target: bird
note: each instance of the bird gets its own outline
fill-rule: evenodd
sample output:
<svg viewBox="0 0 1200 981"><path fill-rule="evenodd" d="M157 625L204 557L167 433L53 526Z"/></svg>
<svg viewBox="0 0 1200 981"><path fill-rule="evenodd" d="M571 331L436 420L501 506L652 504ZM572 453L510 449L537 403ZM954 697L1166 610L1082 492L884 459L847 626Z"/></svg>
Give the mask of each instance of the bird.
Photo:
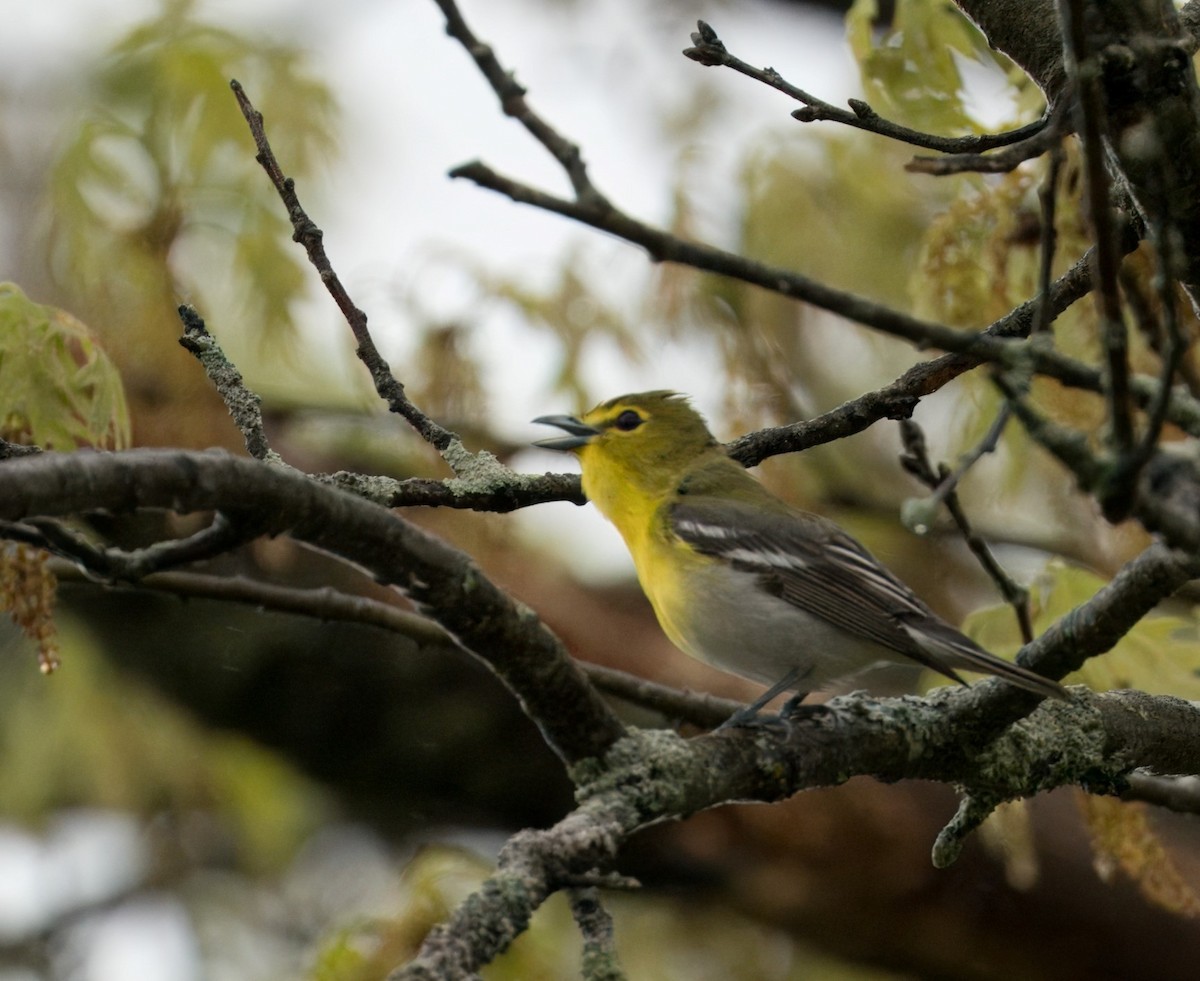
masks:
<svg viewBox="0 0 1200 981"><path fill-rule="evenodd" d="M959 670L990 674L1043 697L1066 698L1065 690L1053 680L991 654L942 619L852 537L828 519L796 508L771 493L723 448L685 395L658 390L620 396L603 402L581 416L546 415L532 421L562 429L567 435L535 441L534 446L576 454L581 465L583 493L620 532L632 557L640 583L665 633L683 652L723 670L770 686L764 695L725 724L740 725L755 719L767 702L785 691L797 692L782 712L794 711L805 694L885 661L917 664L964 685Z"/></svg>

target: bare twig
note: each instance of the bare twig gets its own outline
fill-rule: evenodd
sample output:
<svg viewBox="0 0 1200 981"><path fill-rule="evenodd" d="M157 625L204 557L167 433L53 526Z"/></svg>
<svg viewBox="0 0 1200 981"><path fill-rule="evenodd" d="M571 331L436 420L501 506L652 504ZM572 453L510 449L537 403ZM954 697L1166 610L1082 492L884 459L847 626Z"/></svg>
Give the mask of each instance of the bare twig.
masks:
<svg viewBox="0 0 1200 981"><path fill-rule="evenodd" d="M1063 27L1065 66L1077 96L1075 103L1076 130L1081 137L1085 194L1095 245L1097 311L1101 320L1106 360L1106 395L1108 403L1110 445L1118 456L1129 455L1134 439L1129 385L1128 340L1118 292L1120 252L1117 246L1117 231L1109 200L1109 177L1106 169L1103 126L1105 107L1096 64L1098 54L1092 51L1084 21L1083 0L1062 0L1058 5ZM1125 500L1120 506L1127 509L1129 502Z"/></svg>
<svg viewBox="0 0 1200 981"><path fill-rule="evenodd" d="M679 263L734 278L822 308L878 331L910 341L919 348L931 347L969 355L981 361L994 361L1005 364L1031 359L1036 370L1070 384L1099 391L1100 376L1086 365L1049 350L1028 348L990 331L968 332L922 319L852 293L834 288L789 269L776 267L700 243L683 240L633 218L614 208L585 207L501 175L479 161L453 168L450 176L464 178L516 201L558 213L613 234L644 248L654 260Z"/></svg>
<svg viewBox="0 0 1200 981"><path fill-rule="evenodd" d="M1074 473L1080 486L1086 490L1098 486L1106 473L1107 464L1091 447L1086 435L1053 422L1033 407L1025 396L1024 378L1015 384L1011 378L1000 372L992 375L995 383L1008 400L1012 409L1034 440L1047 449Z"/></svg>
<svg viewBox="0 0 1200 981"><path fill-rule="evenodd" d="M969 453L965 454L953 472L944 467L935 468L929 459L924 434L913 420L902 420L900 424L906 454L900 458L906 469L933 490L930 503L944 503L968 546L984 570L996 585L1005 601L1013 608L1024 643L1032 642L1033 631L1029 608L1029 591L1012 578L997 560L988 543L975 531L957 495L956 486L970 468L984 455L994 451L1010 415L1010 409L1004 404L982 440Z"/></svg>
<svg viewBox="0 0 1200 981"><path fill-rule="evenodd" d="M1162 359L1166 339L1159 319L1154 313L1151 301L1137 275L1126 265L1122 265L1120 282L1126 307L1130 312L1136 326L1150 348ZM1176 374L1194 398L1200 397L1200 375L1193 361L1187 357L1188 340L1184 337L1184 355L1180 360ZM1161 297L1162 290L1156 290Z"/></svg>
<svg viewBox="0 0 1200 981"><path fill-rule="evenodd" d="M1053 259L1057 248L1057 230L1056 219L1058 183L1064 157L1064 152L1060 143L1054 147L1049 154L1047 171L1039 189L1039 197L1041 217L1037 309L1031 334L1041 334L1049 328L1051 320L1051 310L1048 302L1052 280Z"/></svg>
<svg viewBox="0 0 1200 981"><path fill-rule="evenodd" d="M369 371L378 394L387 402L389 409L405 418L422 437L442 454L459 441L457 436L439 425L419 409L408 399L403 386L392 374L390 368L375 346L367 325L367 315L354 304L333 268L324 249L322 231L309 217L300 204L293 179L285 176L271 148L265 132L262 114L255 109L240 84L234 79L231 87L249 127L258 151L256 156L286 206L294 231L294 239L303 245L322 282L342 312L355 338L357 354Z"/></svg>
<svg viewBox="0 0 1200 981"><path fill-rule="evenodd" d="M31 517L17 527L9 526L4 536L28 542L69 560L95 577L108 582L124 581L134 582L155 572L213 558L231 551L258 536L260 531L245 525L235 517L217 511L209 526L182 539L157 542L144 548L131 551L92 543L62 522L51 518ZM25 536L24 530L32 531L33 535Z"/></svg>
<svg viewBox="0 0 1200 981"><path fill-rule="evenodd" d="M325 587L311 589L278 585L240 576L230 577L193 572L157 572L138 577L130 588L150 590L185 598L202 598L249 605L259 609L311 617L326 622L348 622L381 628L426 647L458 646L454 638L435 621L386 602ZM682 691L602 665L576 661L595 687L604 693L699 728L713 729L745 705L737 701L697 692ZM96 576L83 570L82 562L59 560L51 562L51 569L61 581L95 582ZM44 547L45 542L30 525L0 524L0 536Z"/></svg>
<svg viewBox="0 0 1200 981"><path fill-rule="evenodd" d="M725 722L737 711L745 707L744 703L699 692L684 691L631 675L623 671L596 664L584 664L584 669L592 683L601 691L636 705L658 712L670 720L684 722L703 729L713 729Z"/></svg>
<svg viewBox="0 0 1200 981"><path fill-rule="evenodd" d="M1180 324L1171 278L1166 275L1165 268L1168 264L1159 252L1156 279L1159 285L1164 339L1160 348L1161 366L1159 381L1159 391L1150 404L1144 431L1130 454L1126 479L1133 483L1142 469L1156 451L1167 416L1167 402L1176 377L1185 358L1187 347Z"/></svg>
<svg viewBox="0 0 1200 981"><path fill-rule="evenodd" d="M1048 114L1034 124L1042 127L1027 138L991 153L963 153L942 157L916 156L904 166L907 171L935 176L945 176L962 173L1008 173L1023 163L1040 156L1060 145L1063 134L1054 121L1058 116Z"/></svg>
<svg viewBox="0 0 1200 981"><path fill-rule="evenodd" d="M423 646L457 646L454 638L433 620L388 603L326 587L312 589L277 585L241 576L220 576L194 572L158 572L139 578L134 584L120 588L155 591L187 599L209 599L252 606L259 609L305 616L325 622L349 622L377 627L407 638ZM50 568L61 581L93 582L95 578L82 572L76 563L55 560Z"/></svg>
<svg viewBox="0 0 1200 981"><path fill-rule="evenodd" d="M1091 447L1085 434L1054 423L1030 404L1019 387L1001 373L994 375L995 382L1009 400L1013 410L1033 439L1045 448L1072 472L1081 488L1091 493L1111 486L1121 476L1113 477L1113 469L1118 465L1109 458L1098 455ZM1161 533L1172 546L1189 553L1200 552L1200 515L1194 507L1178 507L1164 488L1154 488L1152 494L1133 494L1130 514L1141 522L1149 531ZM1157 451L1148 462L1147 470L1151 470L1162 451ZM1163 474L1170 468L1164 467L1158 473Z"/></svg>
<svg viewBox="0 0 1200 981"><path fill-rule="evenodd" d="M1046 117L1008 132L957 137L945 137L914 130L880 117L866 102L856 99L848 99L849 111L828 103L788 82L773 68L759 69L730 53L709 24L700 19L697 31L690 34L694 46L683 51L685 56L703 65L727 67L763 83L804 104L805 108L793 111L792 116L802 122L833 121L911 145L951 154L978 153L990 149L1019 143L1039 133L1046 126Z"/></svg>
<svg viewBox="0 0 1200 981"><path fill-rule="evenodd" d="M463 17L454 0L435 0L446 19L446 32L463 46L497 95L503 112L521 123L526 129L559 163L569 178L578 202L604 207L608 202L592 183L578 145L566 138L534 111L525 98L526 89L517 82L514 74L501 65L492 47L477 38Z"/></svg>

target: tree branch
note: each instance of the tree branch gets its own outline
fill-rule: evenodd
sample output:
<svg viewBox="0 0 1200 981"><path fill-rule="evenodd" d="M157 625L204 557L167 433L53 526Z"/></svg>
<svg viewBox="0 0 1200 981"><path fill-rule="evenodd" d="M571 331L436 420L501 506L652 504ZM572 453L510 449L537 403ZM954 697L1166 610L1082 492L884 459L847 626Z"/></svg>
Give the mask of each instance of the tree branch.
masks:
<svg viewBox="0 0 1200 981"><path fill-rule="evenodd" d="M468 453L459 442L452 441L442 456L455 464L456 476L445 481L428 478L395 479L391 477L344 472L309 475L312 479L335 486L386 507L437 506L501 512L553 500L584 502L577 475L529 475L512 472L489 453ZM274 465L295 470L270 448L263 424L260 397L246 387L242 376L207 329L203 319L192 307L181 306L178 311L185 328L180 344L198 358L225 403L251 455Z"/></svg>
<svg viewBox="0 0 1200 981"><path fill-rule="evenodd" d="M490 582L467 556L377 505L278 468L216 452L137 450L108 454L46 454L8 461L0 469L0 521L23 521L32 517L55 517L100 508L122 513L151 506L181 511L219 510L235 501L242 530L254 528L263 535L285 534L361 566L379 581L397 586L508 685L552 746L568 763L600 755L624 730L554 636L535 616Z"/></svg>
<svg viewBox="0 0 1200 981"><path fill-rule="evenodd" d="M427 938L414 962L390 975L390 981L466 976L496 956L524 928L535 909L568 878L583 871L607 867L628 835L664 817L686 816L725 800L780 801L801 789L836 785L865 772L887 782L913 775L965 785L983 806L1086 779L1100 791L1124 787L1124 774L1134 767L1163 760L1169 765L1200 758L1200 707L1175 699L1149 696L1139 692L1079 693L1069 702L1047 701L1030 717L981 750L962 746L949 719L961 719L972 689L946 687L921 698L873 699L859 693L834 699L821 712L780 730L731 730L687 741L663 731L633 731L602 760L576 768L580 806L550 830L516 834L503 849L494 875ZM952 858L956 842L942 845L944 858Z"/></svg>

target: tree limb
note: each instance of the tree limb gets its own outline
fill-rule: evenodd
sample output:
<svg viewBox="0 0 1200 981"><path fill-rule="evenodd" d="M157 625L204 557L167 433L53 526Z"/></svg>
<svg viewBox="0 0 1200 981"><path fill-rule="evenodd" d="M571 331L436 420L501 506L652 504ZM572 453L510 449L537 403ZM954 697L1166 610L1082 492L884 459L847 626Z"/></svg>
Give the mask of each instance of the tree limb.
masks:
<svg viewBox="0 0 1200 981"><path fill-rule="evenodd" d="M135 450L109 454L44 454L7 461L0 468L0 521L20 521L32 517L55 517L100 508L120 513L150 507L187 511L218 510L236 502L241 532L253 527L262 535L286 534L363 567L380 582L396 585L472 653L486 664L512 689L552 746L568 762L600 755L624 730L554 636L528 609L514 601L487 579L469 557L382 508L354 496L257 461L234 458L220 452Z"/></svg>

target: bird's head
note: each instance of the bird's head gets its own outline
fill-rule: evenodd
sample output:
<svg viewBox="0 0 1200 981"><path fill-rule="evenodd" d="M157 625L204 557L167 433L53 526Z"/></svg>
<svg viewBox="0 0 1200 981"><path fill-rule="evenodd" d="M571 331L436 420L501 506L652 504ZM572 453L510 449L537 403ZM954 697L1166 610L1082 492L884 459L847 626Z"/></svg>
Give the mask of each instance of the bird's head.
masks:
<svg viewBox="0 0 1200 981"><path fill-rule="evenodd" d="M634 484L650 494L665 492L668 484L703 454L719 447L702 417L683 395L668 391L654 391L620 396L601 403L581 416L543 416L532 421L558 427L569 435L538 441L534 445L546 448L573 452L579 457L583 471L585 493L603 507L603 498L613 490L605 485L612 483Z"/></svg>

